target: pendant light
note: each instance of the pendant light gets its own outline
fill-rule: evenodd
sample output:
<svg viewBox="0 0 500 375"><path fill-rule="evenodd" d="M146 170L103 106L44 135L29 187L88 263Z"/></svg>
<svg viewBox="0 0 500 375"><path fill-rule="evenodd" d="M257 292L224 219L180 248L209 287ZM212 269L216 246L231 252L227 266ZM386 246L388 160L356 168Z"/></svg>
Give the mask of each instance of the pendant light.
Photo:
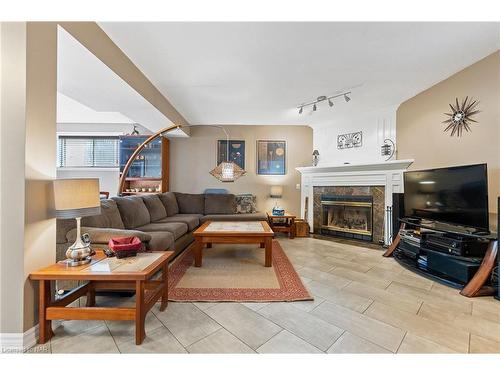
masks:
<svg viewBox="0 0 500 375"><path fill-rule="evenodd" d="M223 182L233 182L247 172L232 161L229 160L229 134L225 128L221 126L213 125L208 125L221 129L225 133L226 137L226 144L227 148L226 153L226 161L223 161L213 169L209 173L220 181Z"/></svg>

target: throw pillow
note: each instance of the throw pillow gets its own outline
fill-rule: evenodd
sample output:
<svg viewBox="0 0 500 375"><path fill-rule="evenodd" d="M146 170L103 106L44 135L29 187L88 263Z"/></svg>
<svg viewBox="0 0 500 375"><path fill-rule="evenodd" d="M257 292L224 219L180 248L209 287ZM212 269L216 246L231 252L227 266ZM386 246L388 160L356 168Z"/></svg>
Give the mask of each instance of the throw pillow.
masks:
<svg viewBox="0 0 500 375"><path fill-rule="evenodd" d="M257 212L256 203L256 196L251 194L241 194L235 196L236 206L236 212L239 213L253 213Z"/></svg>

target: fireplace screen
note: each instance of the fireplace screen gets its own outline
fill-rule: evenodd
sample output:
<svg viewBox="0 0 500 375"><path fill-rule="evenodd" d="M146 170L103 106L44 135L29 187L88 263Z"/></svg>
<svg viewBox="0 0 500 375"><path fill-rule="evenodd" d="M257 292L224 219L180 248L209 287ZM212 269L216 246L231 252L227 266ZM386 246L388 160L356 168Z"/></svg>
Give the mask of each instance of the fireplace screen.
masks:
<svg viewBox="0 0 500 375"><path fill-rule="evenodd" d="M372 234L372 218L373 214L372 209L372 196L339 196L334 195L330 196L321 196L321 224L322 232L328 232L324 234L340 234L345 233L355 237L362 236L363 239L371 240Z"/></svg>

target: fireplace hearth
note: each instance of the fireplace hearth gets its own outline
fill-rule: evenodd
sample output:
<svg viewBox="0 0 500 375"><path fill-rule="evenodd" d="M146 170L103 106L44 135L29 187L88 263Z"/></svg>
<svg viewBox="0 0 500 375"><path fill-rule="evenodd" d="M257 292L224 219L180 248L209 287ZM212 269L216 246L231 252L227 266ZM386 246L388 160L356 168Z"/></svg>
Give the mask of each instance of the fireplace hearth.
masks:
<svg viewBox="0 0 500 375"><path fill-rule="evenodd" d="M373 197L362 195L340 195L326 194L321 196L321 202L320 233L326 235L337 236L367 241L373 241Z"/></svg>

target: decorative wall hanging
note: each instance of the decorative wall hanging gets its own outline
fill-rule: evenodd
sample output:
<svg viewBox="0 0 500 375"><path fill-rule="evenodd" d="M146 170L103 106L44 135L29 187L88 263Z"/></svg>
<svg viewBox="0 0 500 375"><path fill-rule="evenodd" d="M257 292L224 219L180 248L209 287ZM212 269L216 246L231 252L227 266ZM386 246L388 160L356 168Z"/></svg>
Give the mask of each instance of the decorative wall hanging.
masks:
<svg viewBox="0 0 500 375"><path fill-rule="evenodd" d="M392 140L388 138L389 139L385 139L383 144L381 147L381 155L388 157L384 160L387 161L388 161L394 156L395 152L395 144Z"/></svg>
<svg viewBox="0 0 500 375"><path fill-rule="evenodd" d="M245 169L245 140L229 140L229 148L227 144L227 140L218 140L217 151L217 165L224 161L229 160L233 162L237 165L242 169ZM229 159L227 156L227 152L229 149Z"/></svg>
<svg viewBox="0 0 500 375"><path fill-rule="evenodd" d="M337 145L338 149L345 149L357 147L361 147L362 145L362 131L358 131L360 132L349 133L340 135L338 135L337 141Z"/></svg>
<svg viewBox="0 0 500 375"><path fill-rule="evenodd" d="M478 100L469 99L467 95L460 106L458 98L456 98L455 105L449 104L452 111L451 113L445 113L445 115L449 117L447 120L443 121L443 124L447 124L447 126L444 130L444 132L451 131L450 136L454 136L461 137L464 129L468 132L471 131L470 124L472 122L476 123L478 122L471 117L480 112L477 108Z"/></svg>
<svg viewBox="0 0 500 375"><path fill-rule="evenodd" d="M286 175L286 141L277 141L257 140L257 174L264 175Z"/></svg>
<svg viewBox="0 0 500 375"><path fill-rule="evenodd" d="M317 166L319 161L319 152L318 150L314 150L312 155L313 155L312 165L315 166Z"/></svg>

